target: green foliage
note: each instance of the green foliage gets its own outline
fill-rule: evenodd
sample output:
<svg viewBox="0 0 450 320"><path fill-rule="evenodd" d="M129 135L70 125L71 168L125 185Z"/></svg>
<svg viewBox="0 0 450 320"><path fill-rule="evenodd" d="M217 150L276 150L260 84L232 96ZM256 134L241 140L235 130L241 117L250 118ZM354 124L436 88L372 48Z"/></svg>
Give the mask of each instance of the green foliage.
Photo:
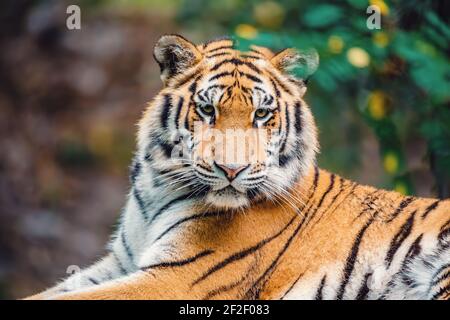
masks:
<svg viewBox="0 0 450 320"><path fill-rule="evenodd" d="M191 1L185 0L182 4L179 13L179 20L186 25L201 28L207 19L209 24L217 23L216 27L209 28L216 34L218 30L236 35L243 50L251 44L267 46L276 50L294 46L302 50L316 49L320 56L320 65L310 82L308 98L320 126L323 149L335 151L331 158L321 157L320 161L330 168L349 173L358 161L357 151L361 143L357 134L352 134L355 129L362 130L356 123L361 118L377 138L382 164L390 181L385 185L406 193L414 192L404 151L406 145L414 143L413 139L419 139L426 142L428 151L422 158L428 159L441 192L448 187L450 179L450 70L449 57L450 29L447 23L443 3L438 1L377 1L353 0L331 2L286 0L278 1L238 1L224 2L200 0ZM379 5L381 12L381 30L368 30L366 23L368 16L366 9L371 4ZM205 37L213 36L203 27ZM338 141L335 135L341 135L345 141ZM336 151L338 143L342 143L340 150Z"/></svg>
<svg viewBox="0 0 450 320"><path fill-rule="evenodd" d="M321 4L311 7L303 16L303 22L307 27L314 28L327 27L332 25L336 23L343 18L344 14L343 10L339 7L334 5L326 4Z"/></svg>

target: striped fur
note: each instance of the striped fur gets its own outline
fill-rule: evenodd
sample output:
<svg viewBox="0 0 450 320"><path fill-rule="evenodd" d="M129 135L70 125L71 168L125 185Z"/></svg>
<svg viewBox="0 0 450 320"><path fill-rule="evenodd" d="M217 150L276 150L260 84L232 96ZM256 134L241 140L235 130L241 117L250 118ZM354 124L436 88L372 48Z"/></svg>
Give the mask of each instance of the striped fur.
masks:
<svg viewBox="0 0 450 320"><path fill-rule="evenodd" d="M155 48L155 58L159 64L165 86L149 105L139 125L138 145L131 171L131 188L119 227L108 248L108 254L101 261L31 299L338 299L449 299L450 282L450 201L401 196L397 193L360 185L317 168L314 163L318 147L316 129L311 113L303 98L306 88L304 82L291 76L288 71L301 57L291 49L275 54L264 48L254 47L246 53L235 50L233 42L227 39L213 41L197 46L178 36L163 36ZM268 155L264 160L250 164L230 183L212 160L206 157L191 157L201 145L194 135L195 121L218 130L259 128L270 132L270 140L263 150ZM254 111L259 108L270 108L267 118L255 121ZM199 107L206 104L214 106L214 112L208 115ZM170 160L182 153L180 161Z"/></svg>

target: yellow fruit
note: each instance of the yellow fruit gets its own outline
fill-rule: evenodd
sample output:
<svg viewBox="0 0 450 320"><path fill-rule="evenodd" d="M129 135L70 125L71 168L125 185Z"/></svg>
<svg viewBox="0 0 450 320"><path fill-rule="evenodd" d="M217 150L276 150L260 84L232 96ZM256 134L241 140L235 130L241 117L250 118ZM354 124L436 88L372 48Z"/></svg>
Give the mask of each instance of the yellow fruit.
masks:
<svg viewBox="0 0 450 320"><path fill-rule="evenodd" d="M352 47L354 48L350 48L347 52L347 58L350 63L354 66L359 68L363 68L368 66L370 62L370 57L368 53L363 49L358 47Z"/></svg>
<svg viewBox="0 0 450 320"><path fill-rule="evenodd" d="M377 46L382 48L386 47L389 43L389 36L384 32L376 32L373 37L373 41Z"/></svg>
<svg viewBox="0 0 450 320"><path fill-rule="evenodd" d="M399 160L396 154L392 152L388 152L384 157L383 162L384 169L390 174L393 174L397 172L399 167Z"/></svg>
<svg viewBox="0 0 450 320"><path fill-rule="evenodd" d="M379 91L373 91L369 96L368 103L369 113L372 118L376 120L380 120L386 116L386 97L383 92Z"/></svg>
<svg viewBox="0 0 450 320"><path fill-rule="evenodd" d="M387 4L382 0L370 0L370 5L374 5L378 7L382 15L388 15L389 13L389 8Z"/></svg>
<svg viewBox="0 0 450 320"><path fill-rule="evenodd" d="M344 46L344 42L341 37L333 35L328 38L328 45L329 51L335 54L341 53Z"/></svg>
<svg viewBox="0 0 450 320"><path fill-rule="evenodd" d="M276 2L272 1L266 1L255 5L253 12L254 17L258 24L264 27L272 29L276 29L282 26L285 16L285 9L281 5Z"/></svg>
<svg viewBox="0 0 450 320"><path fill-rule="evenodd" d="M395 185L395 191L396 191L404 195L406 195L408 193L408 189L406 185L402 182L397 182Z"/></svg>
<svg viewBox="0 0 450 320"><path fill-rule="evenodd" d="M239 24L236 28L235 32L239 37L250 40L256 38L256 37L258 34L258 32L256 28L251 25L245 24Z"/></svg>

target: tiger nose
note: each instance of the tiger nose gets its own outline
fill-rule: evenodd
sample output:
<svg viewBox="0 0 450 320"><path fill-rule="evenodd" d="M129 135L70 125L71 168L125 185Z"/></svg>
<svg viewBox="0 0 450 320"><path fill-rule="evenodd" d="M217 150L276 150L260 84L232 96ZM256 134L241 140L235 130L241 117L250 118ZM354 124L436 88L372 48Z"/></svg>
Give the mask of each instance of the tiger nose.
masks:
<svg viewBox="0 0 450 320"><path fill-rule="evenodd" d="M249 165L240 166L226 165L220 164L216 162L214 162L217 167L222 171L224 172L228 180L231 181L236 178L239 173L246 169Z"/></svg>

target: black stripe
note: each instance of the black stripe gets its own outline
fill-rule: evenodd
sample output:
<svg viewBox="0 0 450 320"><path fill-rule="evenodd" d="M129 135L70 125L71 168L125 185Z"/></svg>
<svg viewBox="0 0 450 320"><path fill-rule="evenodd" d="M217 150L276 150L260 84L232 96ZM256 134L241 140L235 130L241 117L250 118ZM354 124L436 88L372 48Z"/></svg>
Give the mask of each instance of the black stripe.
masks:
<svg viewBox="0 0 450 320"><path fill-rule="evenodd" d="M280 167L285 167L290 161L293 157L293 155L291 154L289 155L283 155L279 156L279 163Z"/></svg>
<svg viewBox="0 0 450 320"><path fill-rule="evenodd" d="M236 58L232 58L228 59L225 59L219 62L210 69L211 73L213 71L215 71L225 64L229 64L228 63L232 64L236 66L245 65L251 69L258 73L261 73L261 70L258 68L252 63L248 61L244 61Z"/></svg>
<svg viewBox="0 0 450 320"><path fill-rule="evenodd" d="M322 214L317 220L315 223L317 225L321 220L325 213L329 212L329 211L331 207L335 202L340 195L343 194L344 180L342 177L339 177L339 183L340 185L339 190L336 194L331 200L329 204L326 209L324 209ZM350 190L350 191L338 205L334 210L336 210L338 206L344 202L350 195L353 195L353 192L357 185L358 184L354 183L353 184Z"/></svg>
<svg viewBox="0 0 450 320"><path fill-rule="evenodd" d="M261 58L262 57L254 56L256 55L246 54L240 54L240 56L241 58L254 59L260 60Z"/></svg>
<svg viewBox="0 0 450 320"><path fill-rule="evenodd" d="M216 176L214 175L208 175L204 173L203 173L198 170L197 172L196 170L196 174L197 174L202 177L206 179L211 179L216 180ZM220 167L219 170L222 170Z"/></svg>
<svg viewBox="0 0 450 320"><path fill-rule="evenodd" d="M318 205L316 205L311 215L308 216L310 217L305 225L305 227L309 224L316 213L318 211L327 195L329 194L333 187L335 182L335 176L336 175L332 174L330 176L330 184L325 192L323 193ZM319 220L321 218L320 216ZM325 214L325 211L324 212Z"/></svg>
<svg viewBox="0 0 450 320"><path fill-rule="evenodd" d="M281 95L281 94L280 90L279 90L277 85L273 79L270 79L270 81L272 85L273 86L277 97L279 98Z"/></svg>
<svg viewBox="0 0 450 320"><path fill-rule="evenodd" d="M422 239L423 235L424 234L420 234L412 244L409 249L405 257L405 259L402 265L405 265L407 261L411 260L420 254L420 253L422 249L420 243Z"/></svg>
<svg viewBox="0 0 450 320"><path fill-rule="evenodd" d="M208 167L201 163L198 163L197 166L206 171L210 173L214 173L214 169L213 171L212 168Z"/></svg>
<svg viewBox="0 0 450 320"><path fill-rule="evenodd" d="M225 85L217 84L211 84L213 85L209 85L207 89L206 87L205 93L209 100L210 98L211 100L210 94L209 94L211 90L216 88L220 89L224 89L226 87Z"/></svg>
<svg viewBox="0 0 450 320"><path fill-rule="evenodd" d="M288 103L286 101L285 106L285 119L286 123L285 128L285 133L284 138L281 143L280 152L280 153L284 153L284 152L288 137L289 137L290 128L290 124L289 113Z"/></svg>
<svg viewBox="0 0 450 320"><path fill-rule="evenodd" d="M450 219L449 219L440 227L440 231L442 231L448 227L450 227Z"/></svg>
<svg viewBox="0 0 450 320"><path fill-rule="evenodd" d="M294 128L295 126L296 132L299 134L301 132L302 126L301 108L301 104L297 102L295 106L295 123Z"/></svg>
<svg viewBox="0 0 450 320"><path fill-rule="evenodd" d="M209 300L214 297L222 293L230 290L236 287L242 283L249 277L249 273L245 273L240 279L230 284L224 285L217 288L208 292L202 299L203 300Z"/></svg>
<svg viewBox="0 0 450 320"><path fill-rule="evenodd" d="M201 89L197 92L197 94L198 98L204 102L206 103L208 102L206 97L205 94L207 92L202 92L205 90Z"/></svg>
<svg viewBox="0 0 450 320"><path fill-rule="evenodd" d="M140 162L139 162L136 157L135 160L133 162L133 164L130 173L130 180L133 186L135 184L136 180L140 173L142 167Z"/></svg>
<svg viewBox="0 0 450 320"><path fill-rule="evenodd" d="M170 143L166 142L161 139L157 139L156 143L162 150L164 154L167 158L171 158L172 152L174 146Z"/></svg>
<svg viewBox="0 0 450 320"><path fill-rule="evenodd" d="M226 55L230 55L233 53L229 51L223 51L225 52L221 52L210 55L207 55L206 58L212 58Z"/></svg>
<svg viewBox="0 0 450 320"><path fill-rule="evenodd" d="M189 91L192 95L195 94L197 87L197 83L201 77L200 76L196 78L194 82L190 85L188 89Z"/></svg>
<svg viewBox="0 0 450 320"><path fill-rule="evenodd" d="M179 119L184 102L184 98L182 97L180 97L180 99L178 103L176 111L175 118L174 120L176 129L179 129Z"/></svg>
<svg viewBox="0 0 450 320"><path fill-rule="evenodd" d="M209 249L208 249L196 254L197 255L182 260L174 261L163 262L143 267L140 269L143 271L150 269L160 268L175 267L183 266L194 262L201 258L209 255L215 252L214 251Z"/></svg>
<svg viewBox="0 0 450 320"><path fill-rule="evenodd" d="M385 260L386 263L388 268L389 268L391 264L395 254L399 248L406 239L410 234L413 228L414 219L416 211L414 211L400 229L399 231L394 237L391 242L390 247L386 255Z"/></svg>
<svg viewBox="0 0 450 320"><path fill-rule="evenodd" d="M324 275L317 290L315 297L315 300L323 300L323 289L325 285L326 279L326 275Z"/></svg>
<svg viewBox="0 0 450 320"><path fill-rule="evenodd" d="M114 278L112 272L110 271L106 271L104 281L112 280Z"/></svg>
<svg viewBox="0 0 450 320"><path fill-rule="evenodd" d="M317 187L319 178L319 174L320 174L319 170L317 166L314 166L314 176L313 185L313 189L312 193L314 193Z"/></svg>
<svg viewBox="0 0 450 320"><path fill-rule="evenodd" d="M153 162L153 158L150 152L150 150L147 150L147 151L144 157L144 160L149 163L152 162Z"/></svg>
<svg viewBox="0 0 450 320"><path fill-rule="evenodd" d="M341 300L345 292L345 289L349 281L354 268L359 250L360 245L364 235L370 225L371 225L375 218L377 213L375 213L361 229L358 233L355 239L350 252L346 260L346 264L344 270L344 275L339 289L337 295L336 299Z"/></svg>
<svg viewBox="0 0 450 320"><path fill-rule="evenodd" d="M257 49L252 48L251 47L250 52L256 53L262 56L262 57L266 57L263 53L257 50Z"/></svg>
<svg viewBox="0 0 450 320"><path fill-rule="evenodd" d="M316 210L322 206L324 200L328 194L329 194L333 187L335 182L335 174L331 174L330 179L330 183L327 189L323 194L316 208Z"/></svg>
<svg viewBox="0 0 450 320"><path fill-rule="evenodd" d="M303 275L305 273L301 273L291 285L288 289L280 298L280 300L283 300L286 295L290 292L292 291L292 290L298 282Z"/></svg>
<svg viewBox="0 0 450 320"><path fill-rule="evenodd" d="M171 96L169 95L164 95L164 101L162 109L160 118L161 120L161 125L163 129L167 129L168 122L170 110L171 108Z"/></svg>
<svg viewBox="0 0 450 320"><path fill-rule="evenodd" d="M259 74L261 73L261 70L251 62L249 61L242 61L242 64L246 66Z"/></svg>
<svg viewBox="0 0 450 320"><path fill-rule="evenodd" d="M196 80L194 81L198 81L201 77L201 74L199 77L198 74L202 72L202 68L196 68L173 85L174 90L175 89L178 89L183 86L192 79L197 76Z"/></svg>
<svg viewBox="0 0 450 320"><path fill-rule="evenodd" d="M98 285L99 283L97 280L91 277L88 277L88 280L95 285Z"/></svg>
<svg viewBox="0 0 450 320"><path fill-rule="evenodd" d="M270 77L269 78L273 79L273 80L278 86L279 87L284 91L290 95L292 95L292 93L282 82L276 75L271 72L269 72Z"/></svg>
<svg viewBox="0 0 450 320"><path fill-rule="evenodd" d="M225 259L211 267L201 276L192 283L192 285L198 284L200 282L204 280L212 274L224 268L231 263L243 259L254 252L260 249L267 244L281 235L293 222L297 217L297 215L293 215L295 216L290 220L286 226L285 226L278 232L274 235L270 237L266 238L255 245L235 253L229 256Z"/></svg>
<svg viewBox="0 0 450 320"><path fill-rule="evenodd" d="M209 46L210 46L215 43L220 42L226 42L224 41L231 42L233 46L234 45L234 41L232 37L226 35L224 36L219 36L214 38L207 41L203 44L203 48L205 49Z"/></svg>
<svg viewBox="0 0 450 320"><path fill-rule="evenodd" d="M390 222L394 220L409 204L415 200L415 198L411 196L408 196L410 197L406 197L400 204L399 207L398 207L387 221L388 222Z"/></svg>
<svg viewBox="0 0 450 320"><path fill-rule="evenodd" d="M243 77L245 77L253 81L258 83L262 83L262 80L255 76L248 73L243 72L239 71L239 75Z"/></svg>
<svg viewBox="0 0 450 320"><path fill-rule="evenodd" d="M119 271L122 275L127 274L127 270L124 267L122 263L117 255L114 251L112 251L112 255L115 260L116 260L118 268L119 268Z"/></svg>
<svg viewBox="0 0 450 320"><path fill-rule="evenodd" d="M222 46L206 51L207 53L211 53L216 51L229 49L233 49L233 46L228 45L226 46Z"/></svg>
<svg viewBox="0 0 450 320"><path fill-rule="evenodd" d="M221 214L226 214L226 212L209 212L205 213L202 213L187 217L181 219L173 224L160 234L155 240L155 242L159 240L163 237L173 229L184 223L188 221L193 220L211 217L218 216L223 215Z"/></svg>
<svg viewBox="0 0 450 320"><path fill-rule="evenodd" d="M229 291L238 286L248 279L252 275L251 271L254 270L255 266L257 265L257 261L255 260L243 274L243 276L238 280L226 285L223 285L219 287L208 292L202 299L203 300L208 300L224 292L225 292Z"/></svg>
<svg viewBox="0 0 450 320"><path fill-rule="evenodd" d="M208 81L211 81L219 79L223 77L229 76L233 76L234 73L232 72L224 71L226 72L222 72L215 75L211 77L210 77Z"/></svg>
<svg viewBox="0 0 450 320"><path fill-rule="evenodd" d="M228 86L226 90L224 90L219 99L219 104L225 104L225 102L232 98L231 95L231 93L233 88L232 86Z"/></svg>
<svg viewBox="0 0 450 320"><path fill-rule="evenodd" d="M340 195L342 194L344 187L344 180L343 178L339 176L339 190L336 194L332 199L330 202L330 203L325 211L328 211L330 208L334 203L339 196ZM351 191L354 190L355 186L354 184L353 187Z"/></svg>
<svg viewBox="0 0 450 320"><path fill-rule="evenodd" d="M422 215L422 218L426 218L430 212L437 208L437 207L439 204L440 200L436 200L436 201L432 203L432 204L427 207Z"/></svg>
<svg viewBox="0 0 450 320"><path fill-rule="evenodd" d="M297 157L301 157L303 148L302 149L302 144L301 140L298 135L300 134L301 128L301 109L299 108L297 103L295 107L294 114L295 119L294 124L297 134L295 141L295 145L292 151L288 154L282 154L279 158L279 163L281 167L285 167L291 160ZM288 136L286 135L284 140L282 140L283 145L282 146L283 150L285 147L285 143L287 142ZM287 109L285 114L288 115L288 106L286 103L286 109ZM286 120L290 123L289 119ZM289 134L290 130L286 133ZM278 99L277 102L278 104ZM281 130L281 125L280 128Z"/></svg>
<svg viewBox="0 0 450 320"><path fill-rule="evenodd" d="M150 224L160 215L165 211L171 207L173 205L181 201L186 200L191 196L191 193L186 193L174 199L173 199L167 203L162 207L155 213L150 221Z"/></svg>
<svg viewBox="0 0 450 320"><path fill-rule="evenodd" d="M438 238L439 242L443 242L444 241L446 237L450 235L450 218L440 229L440 231L437 238Z"/></svg>
<svg viewBox="0 0 450 320"><path fill-rule="evenodd" d="M135 185L133 188L133 194L134 198L136 201L143 217L146 221L148 217L147 216L146 207L147 207L141 196L139 191Z"/></svg>
<svg viewBox="0 0 450 320"><path fill-rule="evenodd" d="M192 106L194 106L194 111L195 109L195 103L191 101L188 105L188 107L185 115L184 124L184 128L187 130L191 129L188 127L190 127L189 122L189 113L191 109Z"/></svg>
<svg viewBox="0 0 450 320"><path fill-rule="evenodd" d="M366 300L370 291L369 287L368 286L368 280L372 273L368 272L370 273L366 273L362 282L362 284L355 299L358 300Z"/></svg>
<svg viewBox="0 0 450 320"><path fill-rule="evenodd" d="M307 81L299 80L295 79L291 77L290 76L287 80L294 85L298 87L303 88L307 83Z"/></svg>
<svg viewBox="0 0 450 320"><path fill-rule="evenodd" d="M125 233L122 229L121 234L121 238L122 244L130 261L133 263L134 259L134 256L132 251L126 240L125 235Z"/></svg>

